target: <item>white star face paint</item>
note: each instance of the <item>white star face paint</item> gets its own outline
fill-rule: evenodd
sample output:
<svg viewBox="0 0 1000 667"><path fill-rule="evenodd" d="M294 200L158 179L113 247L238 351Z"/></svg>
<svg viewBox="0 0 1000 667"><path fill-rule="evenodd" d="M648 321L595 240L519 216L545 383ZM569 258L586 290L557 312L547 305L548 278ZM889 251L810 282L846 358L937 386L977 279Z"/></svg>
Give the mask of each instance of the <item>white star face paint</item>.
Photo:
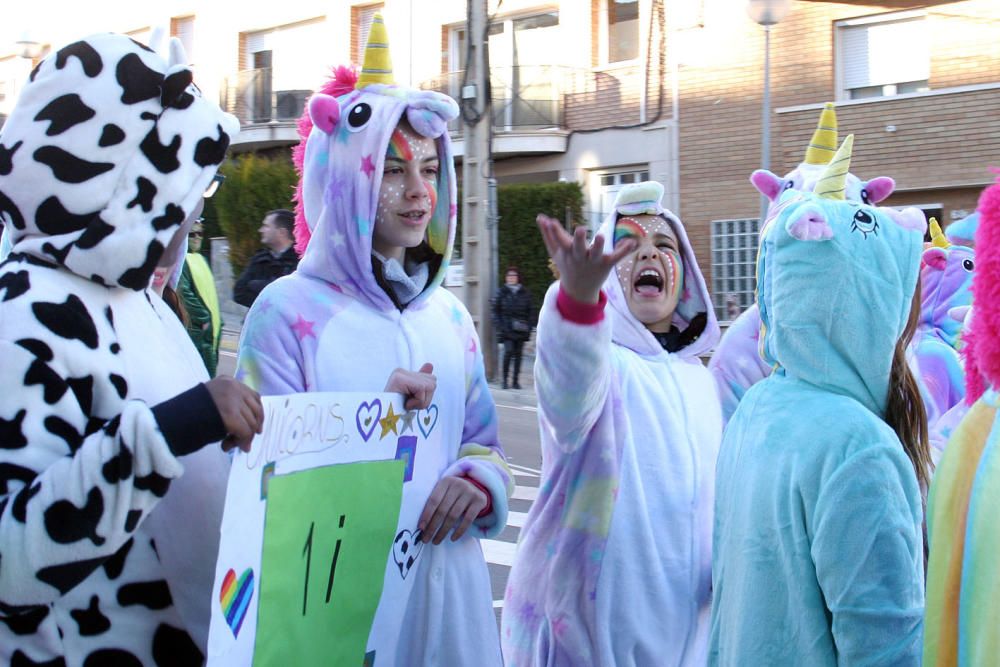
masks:
<svg viewBox="0 0 1000 667"><path fill-rule="evenodd" d="M625 238L633 238L637 243L637 249L617 264L616 272L631 313L650 330L660 333L669 331L673 314L677 306L683 286L683 268L678 240L669 223L660 216L644 214L619 218L615 226L614 237L615 244Z"/></svg>
<svg viewBox="0 0 1000 667"><path fill-rule="evenodd" d="M373 250L385 257L393 257L402 263L406 248L416 247L423 239L438 200L438 176L440 167L434 140L417 134L404 119L393 133L386 153L372 242Z"/></svg>

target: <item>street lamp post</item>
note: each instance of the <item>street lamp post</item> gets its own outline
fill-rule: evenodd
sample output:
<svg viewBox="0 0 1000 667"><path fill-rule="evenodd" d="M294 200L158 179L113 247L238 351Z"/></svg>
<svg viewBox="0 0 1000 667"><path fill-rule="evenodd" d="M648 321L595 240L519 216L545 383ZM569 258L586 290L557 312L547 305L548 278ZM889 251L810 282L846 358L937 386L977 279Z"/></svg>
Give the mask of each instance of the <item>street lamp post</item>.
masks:
<svg viewBox="0 0 1000 667"><path fill-rule="evenodd" d="M782 20L787 14L791 7L791 0L748 0L747 12L751 19L764 28L765 38L764 81L762 107L762 114L761 169L769 169L770 165L770 38L771 28ZM768 198L762 194L761 203L760 224L763 225L768 207Z"/></svg>

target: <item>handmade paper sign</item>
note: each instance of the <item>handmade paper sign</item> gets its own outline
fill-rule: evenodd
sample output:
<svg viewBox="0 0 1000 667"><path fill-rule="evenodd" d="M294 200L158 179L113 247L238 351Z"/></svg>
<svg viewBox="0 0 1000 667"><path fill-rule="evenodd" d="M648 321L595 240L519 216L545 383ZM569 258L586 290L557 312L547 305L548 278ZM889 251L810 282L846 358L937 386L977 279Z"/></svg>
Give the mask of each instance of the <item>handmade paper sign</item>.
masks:
<svg viewBox="0 0 1000 667"><path fill-rule="evenodd" d="M248 453L236 453L229 481L216 571L208 660L209 665L374 665L379 654L392 657L423 545L417 542L416 522L433 487L447 463L437 428L438 407L434 404L425 411L404 411L400 395L379 394L323 393L264 398L265 428Z"/></svg>

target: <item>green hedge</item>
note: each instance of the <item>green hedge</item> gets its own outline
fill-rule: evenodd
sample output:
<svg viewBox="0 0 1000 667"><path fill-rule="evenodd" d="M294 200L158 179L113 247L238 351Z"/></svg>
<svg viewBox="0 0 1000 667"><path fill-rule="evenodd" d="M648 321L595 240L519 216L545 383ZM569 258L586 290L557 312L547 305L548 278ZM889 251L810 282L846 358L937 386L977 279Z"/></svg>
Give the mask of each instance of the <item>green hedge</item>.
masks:
<svg viewBox="0 0 1000 667"><path fill-rule="evenodd" d="M548 255L535 221L537 213L543 213L573 226L583 224L582 210L583 192L579 183L551 183L502 185L498 187L498 210L500 218L498 233L498 266L500 274L496 285L502 285L507 266L515 265L520 269L522 280L532 295L537 310L547 289L554 279L548 264Z"/></svg>
<svg viewBox="0 0 1000 667"><path fill-rule="evenodd" d="M290 158L266 158L251 154L239 156L222 166L220 170L227 178L212 199L208 200L205 214L207 234L227 236L229 243L229 257L235 277L240 274L251 256L262 247L258 230L267 211L282 208L293 210L292 198L297 181L297 177Z"/></svg>

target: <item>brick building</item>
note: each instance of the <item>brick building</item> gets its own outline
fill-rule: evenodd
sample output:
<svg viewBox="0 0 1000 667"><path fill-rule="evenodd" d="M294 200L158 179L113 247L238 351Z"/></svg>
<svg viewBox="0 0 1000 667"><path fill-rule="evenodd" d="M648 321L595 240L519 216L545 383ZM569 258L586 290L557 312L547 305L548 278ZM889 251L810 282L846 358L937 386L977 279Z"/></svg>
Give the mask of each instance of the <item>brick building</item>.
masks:
<svg viewBox="0 0 1000 667"><path fill-rule="evenodd" d="M667 203L685 222L724 319L727 298L745 306L751 302L760 198L746 179L761 163L761 114L765 32L747 16L744 0L503 0L489 0L494 172L500 183L566 180L582 183L586 222L596 226L622 185L642 178L664 183ZM973 210L980 190L993 178L987 168L1000 160L1000 0L845 0L793 0L790 13L771 30L771 170L782 175L799 162L824 102L835 101L842 136L856 134L852 171L864 179L887 174L898 183L889 205L916 205L947 223ZM294 3L244 4L234 13L230 4L194 0L164 0L153 7L126 2L112 15L95 16L67 3L64 22L50 21L52 8L19 3L0 37L0 122L31 67L30 59L18 57L11 44L27 28L42 44L59 45L86 32L113 29L143 38L157 25L185 40L204 94L217 96L244 124L233 150L285 155L296 140L295 119L331 65L358 62L372 16L380 10L387 21L397 82L459 94L466 55L466 0L298 0ZM452 132L459 160L463 152L462 129L456 122Z"/></svg>

